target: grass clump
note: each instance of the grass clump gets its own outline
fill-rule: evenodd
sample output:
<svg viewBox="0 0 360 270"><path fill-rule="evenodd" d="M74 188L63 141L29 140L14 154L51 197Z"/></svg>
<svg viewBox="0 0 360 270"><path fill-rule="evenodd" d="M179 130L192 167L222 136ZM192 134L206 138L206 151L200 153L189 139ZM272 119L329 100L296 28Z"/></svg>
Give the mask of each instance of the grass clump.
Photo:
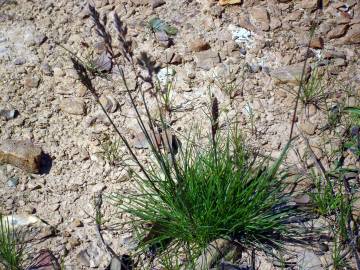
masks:
<svg viewBox="0 0 360 270"><path fill-rule="evenodd" d="M23 269L22 265L23 263L24 251L24 247L23 242L20 235L10 224L9 218L4 217L0 212L0 266L3 265L4 269L11 270L19 270Z"/></svg>
<svg viewBox="0 0 360 270"><path fill-rule="evenodd" d="M261 250L271 254L273 249L282 249L284 243L297 236L300 230L289 226L291 222L299 213L289 203L290 194L285 192L286 186L283 182L279 167L285 152L279 160L270 166L266 160L257 160L253 154L245 147L242 137L236 131L226 136L217 135L215 140L210 139L207 148L202 151L198 149L191 143L181 152L174 163L163 155L157 158L159 167L148 171L149 178L137 177L139 193L118 198L123 202L121 207L124 212L131 214L134 218L134 224L142 236L141 249L152 249L166 246L176 254L181 250L185 250L189 266L192 258L200 254L212 241L222 238L231 240L238 243L242 246ZM150 223L152 226L143 226Z"/></svg>
<svg viewBox="0 0 360 270"><path fill-rule="evenodd" d="M159 89L160 85L153 81L156 75L154 66L146 53L142 52L135 58L126 38L126 27L114 13L114 23L119 43L120 53L115 53L109 33L106 29L106 19L102 20L96 10L90 6L91 15L99 35L107 45L107 53L111 56L112 66L117 68L130 101L136 114L138 123L146 139L154 157L154 162L147 163L139 159L126 137L117 127L99 101L98 94L92 80L93 72L75 57L70 58L82 84L86 86L100 106L131 156L139 168L139 173L134 175L137 182L137 191L131 194L112 196L124 213L130 214L135 230L139 232L140 240L139 250L146 252L150 251L166 261L166 269L174 269L174 265L183 266L187 269L200 269L194 261L214 240L225 239L242 247L263 251L274 256L274 251L284 249L284 244L297 240L305 235L296 223L305 216L291 202L291 193L283 180L287 175L280 168L288 147L286 147L278 160L272 164L266 159L260 159L247 147L237 127L226 132L220 130L219 115L219 105L216 98L212 97L210 134L208 138L208 143L201 147L196 142L195 138L187 138L180 144L171 131L171 126L166 123L164 113L160 113L160 120L156 121L152 117L146 100L148 96L155 93L155 98L159 108L165 107L165 111L170 111L171 92L173 84L168 81L164 89ZM118 55L122 56L123 62L127 63L135 78L135 89L130 89L123 65L117 62ZM139 109L138 98L145 108ZM231 86L230 93L237 88Z"/></svg>

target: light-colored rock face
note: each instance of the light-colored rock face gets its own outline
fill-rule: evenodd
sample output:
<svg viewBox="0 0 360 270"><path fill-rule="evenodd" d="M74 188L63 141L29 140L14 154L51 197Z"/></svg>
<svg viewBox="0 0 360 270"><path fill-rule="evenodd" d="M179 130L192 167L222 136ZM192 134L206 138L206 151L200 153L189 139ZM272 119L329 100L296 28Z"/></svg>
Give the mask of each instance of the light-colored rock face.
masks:
<svg viewBox="0 0 360 270"><path fill-rule="evenodd" d="M40 162L42 154L42 149L29 141L6 140L1 142L0 143L0 163L5 164L9 164L20 168L30 173L40 173Z"/></svg>

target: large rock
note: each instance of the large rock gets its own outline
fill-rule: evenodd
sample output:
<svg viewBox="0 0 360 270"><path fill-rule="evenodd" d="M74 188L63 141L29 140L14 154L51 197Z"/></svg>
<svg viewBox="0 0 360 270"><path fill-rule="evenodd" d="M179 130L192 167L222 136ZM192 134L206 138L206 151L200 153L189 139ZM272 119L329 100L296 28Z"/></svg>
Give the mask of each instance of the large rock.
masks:
<svg viewBox="0 0 360 270"><path fill-rule="evenodd" d="M297 64L283 67L275 69L270 72L271 76L279 83L288 83L297 85L300 83L303 70L303 63L299 63L301 64ZM304 79L306 79L309 77L311 69L308 65L305 69Z"/></svg>
<svg viewBox="0 0 360 270"><path fill-rule="evenodd" d="M4 140L0 145L0 163L10 164L20 168L30 173L40 173L40 163L43 151L40 147L36 146L29 141L23 140Z"/></svg>

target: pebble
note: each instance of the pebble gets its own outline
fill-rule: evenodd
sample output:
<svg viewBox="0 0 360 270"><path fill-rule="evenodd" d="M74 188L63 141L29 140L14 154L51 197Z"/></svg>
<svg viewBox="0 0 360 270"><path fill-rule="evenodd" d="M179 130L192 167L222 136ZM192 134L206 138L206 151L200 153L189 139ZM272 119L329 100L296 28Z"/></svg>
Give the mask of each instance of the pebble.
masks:
<svg viewBox="0 0 360 270"><path fill-rule="evenodd" d="M12 188L14 188L18 185L19 179L19 177L12 177L7 181L7 185Z"/></svg>
<svg viewBox="0 0 360 270"><path fill-rule="evenodd" d="M35 145L29 141L21 140L6 140L0 143L0 163L10 164L14 166L18 167L30 173L40 173L40 164L41 158L43 153L41 148Z"/></svg>
<svg viewBox="0 0 360 270"><path fill-rule="evenodd" d="M323 270L324 269L322 266L321 260L320 259L313 251L309 250L304 250L306 251L299 252L299 258L298 265L300 269Z"/></svg>
<svg viewBox="0 0 360 270"><path fill-rule="evenodd" d="M195 60L197 64L197 67L208 71L209 70L215 66L216 64L220 63L220 59L218 53L212 50L206 50L208 51L197 52L195 55Z"/></svg>
<svg viewBox="0 0 360 270"><path fill-rule="evenodd" d="M117 101L112 94L108 93L105 93L100 96L99 100L102 105L108 113L112 113L116 111L118 107L118 103Z"/></svg>
<svg viewBox="0 0 360 270"><path fill-rule="evenodd" d="M60 106L61 110L66 113L74 115L86 115L86 107L85 103L82 99L78 98L66 98L61 101Z"/></svg>
<svg viewBox="0 0 360 270"><path fill-rule="evenodd" d="M241 0L220 0L219 3L221 5L228 5L235 4L239 4L243 1Z"/></svg>
<svg viewBox="0 0 360 270"><path fill-rule="evenodd" d="M322 37L317 37L313 38L310 42L310 47L314 49L323 49L324 47L324 41Z"/></svg>
<svg viewBox="0 0 360 270"><path fill-rule="evenodd" d="M16 110L8 110L0 109L0 117L7 121L15 118L19 115L19 112Z"/></svg>
<svg viewBox="0 0 360 270"><path fill-rule="evenodd" d="M26 63L26 59L24 58L17 58L14 60L14 64L17 65L22 65Z"/></svg>
<svg viewBox="0 0 360 270"><path fill-rule="evenodd" d="M250 11L250 18L254 25L264 31L266 31L270 30L270 20L269 15L265 7L253 7Z"/></svg>
<svg viewBox="0 0 360 270"><path fill-rule="evenodd" d="M344 41L343 43L348 45L355 44L360 44L360 24L355 24L350 27L348 32L346 36L344 37Z"/></svg>
<svg viewBox="0 0 360 270"><path fill-rule="evenodd" d="M48 76L52 76L53 75L53 71L50 65L46 63L45 63L41 65L41 69L43 74Z"/></svg>
<svg viewBox="0 0 360 270"><path fill-rule="evenodd" d="M75 219L72 224L73 227L83 227L84 226L82 221L78 219Z"/></svg>
<svg viewBox="0 0 360 270"><path fill-rule="evenodd" d="M301 64L297 64L283 67L275 69L271 71L270 70L270 75L275 79L276 79L278 83L289 83L297 85L300 83L301 77L303 70L303 63L299 63ZM311 69L308 65L306 69L305 70L305 74L306 72L305 78L307 78L310 74Z"/></svg>
<svg viewBox="0 0 360 270"><path fill-rule="evenodd" d="M167 3L163 0L150 0L151 7L154 9L163 5Z"/></svg>
<svg viewBox="0 0 360 270"><path fill-rule="evenodd" d="M155 35L156 39L160 45L161 46L165 48L166 48L170 47L171 43L171 39L169 37L165 32L161 31L160 32L156 32Z"/></svg>
<svg viewBox="0 0 360 270"><path fill-rule="evenodd" d="M103 260L105 256L104 251L98 246L94 243L92 243L89 247L79 252L77 256L77 260L84 266L93 268L98 267Z"/></svg>
<svg viewBox="0 0 360 270"><path fill-rule="evenodd" d="M349 27L348 25L338 25L329 32L328 31L327 37L328 39L332 39L339 38L345 35Z"/></svg>
<svg viewBox="0 0 360 270"><path fill-rule="evenodd" d="M70 250L80 245L81 243L79 239L78 238L70 237L68 238L70 239L68 239L66 247Z"/></svg>
<svg viewBox="0 0 360 270"><path fill-rule="evenodd" d="M198 38L199 39L196 39L192 42L190 44L190 50L194 52L198 52L203 51L210 49L210 44L206 41L202 39Z"/></svg>
<svg viewBox="0 0 360 270"><path fill-rule="evenodd" d="M58 67L54 67L53 70L54 77L60 78L65 76L66 75L64 71L62 71L64 70Z"/></svg>
<svg viewBox="0 0 360 270"><path fill-rule="evenodd" d="M46 227L42 227L40 233L37 235L37 239L43 239L48 238L54 236L56 231L54 227L52 226L44 226Z"/></svg>
<svg viewBox="0 0 360 270"><path fill-rule="evenodd" d="M47 39L47 36L43 34L39 33L40 34L36 34L34 37L34 41L37 46L39 46L43 44Z"/></svg>
<svg viewBox="0 0 360 270"><path fill-rule="evenodd" d="M314 135L316 131L317 125L314 124L308 121L301 123L300 126L301 130L305 132L308 135Z"/></svg>
<svg viewBox="0 0 360 270"><path fill-rule="evenodd" d="M39 86L40 80L38 77L34 76L29 76L25 77L23 81L23 85L27 88L37 88Z"/></svg>

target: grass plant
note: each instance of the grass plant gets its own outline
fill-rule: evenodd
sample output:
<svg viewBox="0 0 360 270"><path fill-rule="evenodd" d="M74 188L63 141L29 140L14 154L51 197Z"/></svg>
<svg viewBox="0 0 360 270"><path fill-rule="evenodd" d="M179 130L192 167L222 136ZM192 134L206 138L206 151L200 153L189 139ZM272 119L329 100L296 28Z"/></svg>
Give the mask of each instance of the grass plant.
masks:
<svg viewBox="0 0 360 270"><path fill-rule="evenodd" d="M237 127L230 128L226 131L220 130L218 100L212 96L208 141L201 147L194 143L194 138L187 138L175 151L170 139L171 134L167 132L166 116L160 113L160 119L155 123L146 102L146 96L154 92L161 95L154 95L160 107L163 99L161 91L156 91L155 69L148 55L143 52L136 59L129 45L131 43L126 37L126 27L115 13L114 20L120 52L115 54L110 35L105 26L108 19L101 19L94 7L90 6L90 14L96 27L96 31L105 44L113 66L117 67L140 127L149 144L153 159L147 165L139 159L125 136L117 127L101 104L95 87L92 81L93 72L76 57L70 57L81 82L91 93L108 118L111 124L139 168L139 172L134 174L138 189L134 193L113 195L114 202L119 202L118 207L125 213L130 214L135 231L139 232L140 238L139 250L161 258L168 269L176 269L181 265L188 269L199 269L196 264L196 259L215 240L226 239L242 247L253 251L260 250L275 256L275 251L286 249L286 244L297 243L307 235L299 223L305 215L291 203L291 192L284 180L288 175L280 169L289 147L289 143L275 162L260 158L247 147L242 135ZM135 90L130 90L123 63L126 63L135 76ZM166 139L160 136L162 147L151 139L159 132L163 132ZM137 99L141 101L144 107L145 115L141 115ZM121 66L117 61L119 55L123 56ZM233 91L234 87L230 87L229 92Z"/></svg>
<svg viewBox="0 0 360 270"><path fill-rule="evenodd" d="M20 233L10 224L9 219L5 217L0 213L0 266L2 265L7 270L22 270L24 266L22 266L24 258L24 244L21 233Z"/></svg>

